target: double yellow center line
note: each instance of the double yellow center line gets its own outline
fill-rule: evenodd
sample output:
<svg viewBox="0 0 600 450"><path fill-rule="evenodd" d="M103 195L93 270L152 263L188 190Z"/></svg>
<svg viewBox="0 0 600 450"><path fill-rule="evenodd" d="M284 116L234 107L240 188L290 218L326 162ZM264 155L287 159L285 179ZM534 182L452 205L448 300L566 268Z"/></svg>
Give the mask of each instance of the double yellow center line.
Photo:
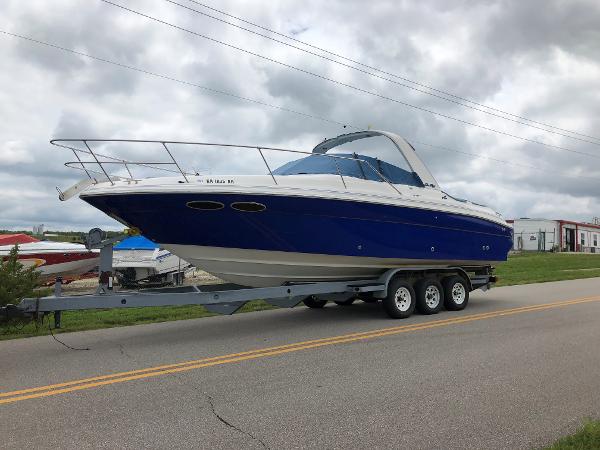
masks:
<svg viewBox="0 0 600 450"><path fill-rule="evenodd" d="M563 307L571 305L600 301L600 296L573 299L538 305L500 310L487 313L476 314L446 319L386 328L294 343L213 357L111 374L37 387L0 393L0 404L7 404L29 399L45 397L79 391L107 385L177 373L208 367L233 363L305 350L346 343L409 332L470 322L504 316Z"/></svg>

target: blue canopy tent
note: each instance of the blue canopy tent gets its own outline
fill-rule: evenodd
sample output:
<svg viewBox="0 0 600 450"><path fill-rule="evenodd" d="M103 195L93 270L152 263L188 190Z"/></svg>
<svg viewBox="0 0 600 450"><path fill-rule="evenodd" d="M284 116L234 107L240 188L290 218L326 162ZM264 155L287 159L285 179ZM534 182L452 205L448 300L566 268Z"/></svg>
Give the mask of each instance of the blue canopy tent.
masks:
<svg viewBox="0 0 600 450"><path fill-rule="evenodd" d="M159 248L159 246L150 240L142 236L132 236L120 242L112 248L115 250L153 250Z"/></svg>

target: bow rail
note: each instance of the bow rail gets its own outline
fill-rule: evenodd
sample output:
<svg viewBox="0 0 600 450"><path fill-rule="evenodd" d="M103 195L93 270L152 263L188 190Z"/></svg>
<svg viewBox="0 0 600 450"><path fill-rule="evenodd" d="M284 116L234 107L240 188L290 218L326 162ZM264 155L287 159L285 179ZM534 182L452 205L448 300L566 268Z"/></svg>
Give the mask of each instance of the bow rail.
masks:
<svg viewBox="0 0 600 450"><path fill-rule="evenodd" d="M257 151L275 185L279 184L265 156L264 151L270 151L322 157L334 159L337 172L345 189L348 189L344 176L339 169L338 160L351 160L364 164L397 193L401 195L400 191L378 170L368 160L324 153L317 153L272 147L201 142L154 140L122 139L54 139L49 142L55 146L70 150L76 156L76 161L68 161L64 165L69 168L83 170L93 184L106 181L91 175L99 175L114 185L114 181L130 180L135 181L140 179L133 176L132 167L141 167L179 175L183 177L185 183L190 183L190 177L200 175L197 171L186 171L173 155L172 146L176 145L210 147L219 147L229 149L241 149ZM138 161L110 156L92 149L93 145L112 144L118 143L129 144L159 144L169 158L165 161ZM106 167L115 165L124 168L128 176L112 174ZM91 160L83 160L81 155L90 156ZM76 146L76 143L83 144L83 148Z"/></svg>

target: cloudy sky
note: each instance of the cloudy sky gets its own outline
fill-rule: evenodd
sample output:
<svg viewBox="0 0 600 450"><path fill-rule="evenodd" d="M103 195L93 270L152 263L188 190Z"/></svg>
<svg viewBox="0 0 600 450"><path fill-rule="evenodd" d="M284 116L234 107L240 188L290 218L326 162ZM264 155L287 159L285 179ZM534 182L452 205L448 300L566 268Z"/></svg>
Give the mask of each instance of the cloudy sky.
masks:
<svg viewBox="0 0 600 450"><path fill-rule="evenodd" d="M378 74L396 84L246 32L164 0L111 0L152 17L306 71L376 94L372 95L237 50L97 0L5 0L0 3L0 29L195 85L180 83L120 67L0 33L0 190L0 228L25 229L43 222L49 229L88 229L95 226L118 230L121 226L76 198L60 203L55 187L67 188L85 175L62 165L74 156L47 143L52 138L124 138L187 140L276 146L309 151L314 144L357 127L391 130L409 138L446 192L490 205L507 217L542 217L587 220L600 214L600 3L596 0L580 1L374 1L367 4L359 0L246 2L204 0L212 7L391 74ZM554 134L487 114L398 85L402 83L442 96L441 91L564 130ZM176 2L317 53L324 53L227 17L189 0ZM258 169L261 161L223 152L223 161L234 171L241 167ZM196 86L201 86L310 115L314 118L216 93ZM404 102L507 134L500 134L407 106ZM209 170L216 158L193 158L198 170ZM397 76L437 89L432 91ZM327 55L350 66L356 64Z"/></svg>

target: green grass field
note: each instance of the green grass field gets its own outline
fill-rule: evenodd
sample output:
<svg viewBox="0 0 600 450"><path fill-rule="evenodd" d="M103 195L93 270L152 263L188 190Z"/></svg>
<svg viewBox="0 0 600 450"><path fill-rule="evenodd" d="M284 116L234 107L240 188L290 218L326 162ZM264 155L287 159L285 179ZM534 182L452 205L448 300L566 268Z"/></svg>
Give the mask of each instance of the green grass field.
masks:
<svg viewBox="0 0 600 450"><path fill-rule="evenodd" d="M600 277L600 254L536 253L523 253L509 256L509 261L496 265L496 273L499 278L498 286L534 283L542 282Z"/></svg>
<svg viewBox="0 0 600 450"><path fill-rule="evenodd" d="M496 271L499 278L499 286L595 277L600 277L600 255L581 254L526 253L517 255L511 255L508 261L497 266ZM176 307L155 307L112 310L65 311L62 316L62 329L55 332L67 332L159 322L205 317L215 315L198 306L178 306ZM49 334L47 320L43 325L37 327L32 323L26 324L22 328L18 325L0 326L0 340ZM274 308L263 301L254 301L245 305L239 312L259 311Z"/></svg>
<svg viewBox="0 0 600 450"><path fill-rule="evenodd" d="M546 448L545 450L589 450L600 449L600 421L591 421L583 425L575 434L560 439L552 445Z"/></svg>
<svg viewBox="0 0 600 450"><path fill-rule="evenodd" d="M174 306L170 307L155 307L135 308L77 311L66 311L62 313L62 328L53 332L57 333L79 331L151 323L207 317L217 315L200 306ZM0 326L0 340L37 336L49 334L48 319L50 319L50 326L54 326L52 315L44 319L42 324L33 323L4 325ZM264 301L258 300L245 304L237 313L273 309L274 307Z"/></svg>
<svg viewBox="0 0 600 450"><path fill-rule="evenodd" d="M29 235L41 240L45 240L59 242L80 243L84 243L88 232L66 231L46 231L45 236L33 235L32 231L22 230L0 230L0 234L7 234L20 233ZM108 239L109 238L123 233L122 232L110 231L106 231Z"/></svg>

